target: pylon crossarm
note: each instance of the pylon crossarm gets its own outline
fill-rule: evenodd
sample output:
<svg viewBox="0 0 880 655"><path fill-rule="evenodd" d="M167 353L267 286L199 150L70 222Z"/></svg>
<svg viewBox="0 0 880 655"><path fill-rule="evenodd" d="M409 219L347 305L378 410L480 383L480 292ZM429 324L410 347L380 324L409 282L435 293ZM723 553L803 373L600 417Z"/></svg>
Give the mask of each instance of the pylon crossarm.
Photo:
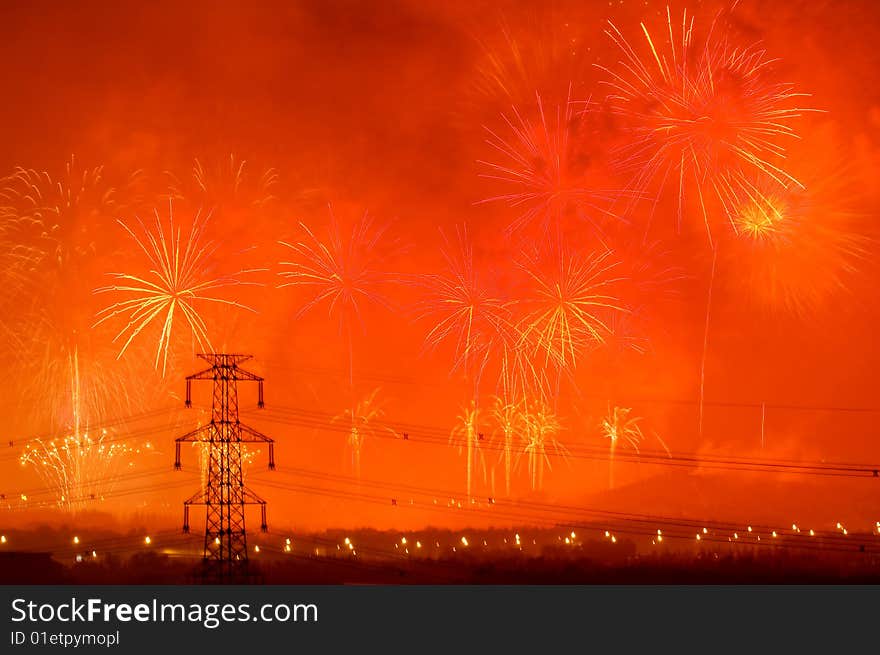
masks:
<svg viewBox="0 0 880 655"><path fill-rule="evenodd" d="M223 358L223 362L231 366L248 360L252 358L252 355L236 354L199 353L197 356L202 359L212 364L212 366L215 365L219 358Z"/></svg>
<svg viewBox="0 0 880 655"><path fill-rule="evenodd" d="M191 496L182 502L185 505L203 505L207 503L207 497L203 489L196 492Z"/></svg>
<svg viewBox="0 0 880 655"><path fill-rule="evenodd" d="M234 371L235 378L240 381L251 381L262 382L263 378L260 376L247 370L236 367Z"/></svg>
<svg viewBox="0 0 880 655"><path fill-rule="evenodd" d="M242 441L247 442L252 442L273 443L275 440L244 424L238 424L242 432ZM249 438L244 437L245 433Z"/></svg>
<svg viewBox="0 0 880 655"><path fill-rule="evenodd" d="M242 499L245 504L255 504L266 505L266 501L261 498L256 494L248 488L244 488L242 492Z"/></svg>
<svg viewBox="0 0 880 655"><path fill-rule="evenodd" d="M212 380L214 375L213 368L209 368L190 375L186 377L186 380Z"/></svg>
<svg viewBox="0 0 880 655"><path fill-rule="evenodd" d="M209 432L211 428L211 424L206 424L187 433L180 437L176 438L176 443L208 441L208 439L204 439L200 437L202 432Z"/></svg>

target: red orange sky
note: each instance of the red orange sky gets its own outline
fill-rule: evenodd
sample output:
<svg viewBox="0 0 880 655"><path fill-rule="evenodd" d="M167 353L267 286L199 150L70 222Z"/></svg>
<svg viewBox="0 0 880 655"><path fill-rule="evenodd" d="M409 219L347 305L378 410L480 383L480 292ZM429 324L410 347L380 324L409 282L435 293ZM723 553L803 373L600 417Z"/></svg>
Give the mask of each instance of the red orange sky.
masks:
<svg viewBox="0 0 880 655"><path fill-rule="evenodd" d="M185 330L176 334L165 378L153 366L157 333L149 330L118 363L110 329L90 327L108 299L91 291L107 283L105 273L136 265L138 254L116 220L164 210L171 171L182 194L174 213L187 221L202 203L216 206L207 229L218 245L209 266L225 274L252 267L261 286L222 291L257 310L204 309L214 346L254 354L250 368L266 377L266 416L249 412L246 420L276 439L279 465L351 477L344 433L271 422L273 406L338 415L349 405L347 343L325 305L298 317L309 289L276 287L287 251L277 242L295 238L300 220L322 235L328 227L328 202L347 228L367 210L401 246L380 261L395 277L387 289L391 307L367 307L352 340L357 397L379 388L386 420L449 431L472 396L460 370L450 374L454 346L424 347L431 320L415 318L422 291L412 277L443 270L442 237L467 224L478 271L499 288L513 287L514 261L525 245L504 233L518 209L481 201L504 192L504 185L484 177L480 161L499 157L486 139L507 129L501 113L534 112L536 91L549 107L566 99L602 101L602 66L614 67L620 56L604 32L609 18L635 42L642 38L639 21L664 27L666 4L651 2L336 2L186 3L7 3L0 10L0 44L5 102L0 103L0 176L20 166L61 176L73 152L79 171L97 166L127 201L103 215L86 214L60 239L84 256L55 283L27 291L27 301L3 298L6 317L44 310L62 341L82 339L85 377L112 380L91 420L182 406L183 376L200 368ZM706 405L702 437L697 433L700 366L711 255L693 208L682 233L672 230L677 203L664 195L655 211L661 245L645 257L649 266L676 271L668 289L644 291L646 353L606 345L583 357L554 402L563 425L558 440L571 447L600 443L599 425L610 404L630 407L673 452L810 461L879 462L875 380L880 360L873 334L879 316L876 287L877 180L880 139L880 11L870 2L746 2L688 4L704 28L723 9L733 41L765 47L776 77L811 95L803 104L823 111L798 118L786 165L823 194L819 210L843 216L837 226L856 237L862 254L836 269L828 241L790 270L815 301L797 313L763 297L759 274L735 249L718 260L705 373ZM608 490L608 463L574 458L570 463L554 460L543 490L531 491L524 459L515 478L514 497L718 519L877 520L876 483L805 476L701 471L622 462L617 465L614 490ZM35 335L12 319L5 340L3 412L13 449L0 460L1 493L40 489L42 480L18 462L17 449L31 435L63 433L63 402L52 396L47 364L30 354ZM312 527L492 523L488 516L414 510L304 493L271 487L264 490L275 524ZM364 479L465 493L464 460L452 446L368 437L361 458ZM161 416L167 428L148 437L157 454L132 457L135 469L169 468L152 489L88 508L128 520L176 521L188 488L162 489L173 477L173 438L199 420L196 411ZM620 181L602 167L621 136L601 115L577 134L584 142L577 164L612 186ZM230 153L245 163L245 184L234 198L222 176L207 198L191 179L194 158L214 171L228 165ZM489 452L490 475L477 483L480 497L501 495L503 471ZM44 508L9 513L9 521L68 520ZM587 222L565 228L587 250L599 243ZM611 245L621 252L641 233L618 229ZM277 183L261 188L260 176L277 170ZM242 406L256 404L251 390L242 390ZM761 403L767 407L761 445Z"/></svg>

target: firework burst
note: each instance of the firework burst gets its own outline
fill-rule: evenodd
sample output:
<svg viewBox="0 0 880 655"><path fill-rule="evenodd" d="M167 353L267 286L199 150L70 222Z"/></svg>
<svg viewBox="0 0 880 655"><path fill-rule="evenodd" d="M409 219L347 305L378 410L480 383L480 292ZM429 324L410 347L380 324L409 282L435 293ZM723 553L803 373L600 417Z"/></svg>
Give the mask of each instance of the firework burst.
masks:
<svg viewBox="0 0 880 655"><path fill-rule="evenodd" d="M209 215L202 218L196 215L188 232L184 233L175 222L170 202L167 226L156 210L152 231L141 220L137 220L140 231L120 220L119 224L133 241L145 259L149 269L146 274L110 273L117 283L96 289L95 293L123 293L127 298L111 304L98 312L95 326L122 316L126 321L113 340L122 344L118 354L120 359L137 337L152 325L160 325L154 365L165 374L176 320L185 325L194 347L207 351L211 350L207 323L199 308L202 304L213 304L255 311L242 303L213 295L218 289L257 283L242 281L241 277L257 269L242 270L232 275L214 276L210 273L210 261L218 246L204 238Z"/></svg>
<svg viewBox="0 0 880 655"><path fill-rule="evenodd" d="M474 383L476 391L483 372L493 352L513 341L509 338L513 328L509 302L491 290L475 266L473 247L468 239L466 230L462 229L457 232L457 244L453 245L444 237L446 244L443 254L447 269L445 273L426 276L427 297L420 305L419 317L433 321L433 326L428 332L425 340L428 347L435 348L448 340L454 343L453 371L460 369Z"/></svg>
<svg viewBox="0 0 880 655"><path fill-rule="evenodd" d="M742 191L733 219L738 227L726 250L725 263L731 274L724 276L727 284L735 287L745 285L749 291L749 297L766 311L789 313L802 318L816 313L827 298L837 292L845 292L860 263L866 260L870 239L854 228L860 217L839 198L853 198L852 190L846 191L831 175L805 189L793 184L782 186L767 180Z"/></svg>
<svg viewBox="0 0 880 655"><path fill-rule="evenodd" d="M500 397L495 397L491 411L491 418L494 426L493 437L500 437L502 445L501 457L503 461L505 476L505 492L508 497L511 492L511 476L515 443L520 439L524 421L521 407L519 403L509 402Z"/></svg>
<svg viewBox="0 0 880 655"><path fill-rule="evenodd" d="M590 142L580 132L580 124L585 113L574 114L570 97L547 113L541 96L537 94L535 117L527 117L514 107L512 116L502 115L506 134L486 128L489 135L487 143L499 157L498 161L480 161L486 170L482 177L495 180L507 188L505 193L488 198L482 202L500 201L517 210L520 214L508 227L508 232L517 232L535 224L543 232L559 231L567 218L586 222L597 228L599 218L615 217L607 208L621 193L595 188L591 179L593 156L584 146Z"/></svg>
<svg viewBox="0 0 880 655"><path fill-rule="evenodd" d="M374 390L347 409L340 415L335 417L333 421L343 421L349 424L350 428L347 441L347 445L351 455L351 465L359 479L361 472L361 457L365 438L374 437L382 433L394 434L393 430L387 426L383 426L380 422L384 416L384 410L376 400L380 390L375 388Z"/></svg>
<svg viewBox="0 0 880 655"><path fill-rule="evenodd" d="M521 331L524 340L533 345L535 355L543 354L545 366L552 366L558 373L574 367L580 354L591 344L601 344L611 331L606 318L606 314L625 311L620 302L612 293L615 285L621 278L615 274L619 263L610 250L594 254L584 255L572 252L560 244L554 248L549 257L542 257L536 252L520 264L532 282L534 289L532 298L524 302L528 312Z"/></svg>
<svg viewBox="0 0 880 655"><path fill-rule="evenodd" d="M139 201L138 189L139 173L128 176L122 184L114 185L107 178L102 167L86 168L72 156L59 175L19 168L5 180L1 194L3 224L15 226L10 236L19 242L12 256L18 259L17 266L8 268L5 275L27 275L13 297L16 308L10 314L22 367L29 382L18 389L27 405L34 408L34 419L41 422L48 419L51 431L77 430L101 414L110 400L125 405L129 397L124 373L104 365L105 355L92 328L91 289L86 281L97 268L110 243L103 241L114 213Z"/></svg>
<svg viewBox="0 0 880 655"><path fill-rule="evenodd" d="M640 194L656 182L661 190L669 181L677 186L679 228L687 195L694 194L711 244L713 239L710 217L714 212L710 201L727 216L745 183L755 174L786 184L800 185L782 166L786 142L797 137L793 122L809 110L793 105L806 94L795 92L793 85L774 81L771 69L774 62L760 46L737 47L725 36L725 29L717 16L703 39L698 37L694 17L683 12L680 27L676 26L667 7L665 35L651 34L644 22L641 26L646 47L641 53L611 21L606 32L621 53L617 71L602 67L610 90L606 103L631 138L621 157L622 168L635 172L632 184Z"/></svg>
<svg viewBox="0 0 880 655"><path fill-rule="evenodd" d="M290 250L294 257L279 263L284 269L278 273L285 281L278 287L303 287L310 290L311 297L296 314L300 316L322 304L327 304L328 318L337 320L339 333L345 337L348 360L348 383L351 406L338 419L345 418L351 423L348 444L351 451L353 470L360 476L363 439L379 428L373 424L382 416L382 410L375 402L378 389L357 402L355 395L353 327L355 321L365 331L362 310L364 303L390 308L390 303L382 291L382 286L392 281L394 277L382 269L382 265L397 248L396 242L387 243L386 228L376 226L367 211L353 224L350 234L344 234L333 208L329 206L330 221L327 238L322 241L305 223L300 223L301 237L298 241L280 241L282 245Z"/></svg>
<svg viewBox="0 0 880 655"><path fill-rule="evenodd" d="M631 414L632 408L613 406L609 404L608 412L601 422L601 432L603 437L609 439L609 488L613 488L614 484L613 471L615 451L620 443L628 446L638 453L640 446L644 439L644 434L641 427L642 418ZM669 450L659 435L654 435L658 441L669 455Z"/></svg>
<svg viewBox="0 0 880 655"><path fill-rule="evenodd" d="M332 206L329 206L330 222L327 238L323 241L304 223L299 224L303 236L297 241L280 241L282 245L291 251L293 258L279 262L283 270L278 273L285 281L279 287L305 287L313 290L312 298L299 309L298 317L326 301L329 316L338 318L340 330L349 329L354 320L362 324L361 303L375 303L388 307L389 303L380 290L381 285L392 280L392 276L382 270L381 265L388 253L385 247L386 230L375 225L366 211L353 226L350 234L344 235Z"/></svg>
<svg viewBox="0 0 880 655"><path fill-rule="evenodd" d="M131 465L129 457L133 451L127 445L111 439L106 431L101 431L98 436L91 436L88 430L49 440L36 439L29 441L19 459L22 466L32 467L45 483L56 492L58 505L69 510L76 510L91 500L103 500L104 496L112 490L115 480L126 467Z"/></svg>
<svg viewBox="0 0 880 655"><path fill-rule="evenodd" d="M230 154L228 158L211 163L207 163L197 158L193 162L190 174L181 178L170 172L166 172L169 184L169 195L172 200L185 203L196 208L210 208L214 214L248 214L256 210L263 210L275 200L274 191L279 179L278 172L272 167L253 173L247 161Z"/></svg>

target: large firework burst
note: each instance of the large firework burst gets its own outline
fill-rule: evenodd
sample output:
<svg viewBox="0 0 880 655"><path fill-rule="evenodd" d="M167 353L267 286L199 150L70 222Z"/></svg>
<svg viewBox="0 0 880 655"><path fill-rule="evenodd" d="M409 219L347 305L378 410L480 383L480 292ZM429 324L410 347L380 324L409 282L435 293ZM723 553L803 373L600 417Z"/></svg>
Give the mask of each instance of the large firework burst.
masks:
<svg viewBox="0 0 880 655"><path fill-rule="evenodd" d="M506 188L505 192L489 198L483 202L501 201L518 211L519 215L508 227L509 232L516 232L535 224L542 232L559 231L567 219L586 222L595 228L600 227L599 219L613 216L608 208L621 192L597 188L591 174L595 175L593 154L584 149L590 142L579 133L584 112L574 113L571 98L547 111L540 95L536 95L536 107L526 115L514 106L512 116L501 115L506 129L502 132L486 128L489 135L487 143L500 158L496 161L483 160L479 162L487 169L483 177L496 180Z"/></svg>
<svg viewBox="0 0 880 655"><path fill-rule="evenodd" d="M677 188L679 227L688 195L695 198L711 244L713 239L710 217L720 208L722 216L729 214L741 189L755 175L767 176L781 184L800 184L782 168L786 141L797 137L793 122L807 111L794 103L805 95L795 91L793 85L775 81L771 69L774 62L759 45L737 46L726 35L725 26L717 16L704 37L699 38L694 17L683 11L680 27L675 24L667 7L664 35L652 34L644 23L640 24L645 40L645 49L636 48L610 20L606 32L622 55L615 70L603 67L610 90L607 100L611 113L617 117L630 138L620 158L624 168L634 172L633 188L640 193L656 183L660 189L671 183Z"/></svg>
<svg viewBox="0 0 880 655"><path fill-rule="evenodd" d="M206 239L206 228L210 215L195 216L188 231L184 232L174 221L173 211L170 201L167 223L154 211L155 220L152 229L137 218L138 230L121 220L119 224L136 245L148 267L147 273L108 273L117 283L96 289L95 293L124 293L128 298L113 303L98 312L95 326L122 316L126 321L113 340L122 344L117 356L122 357L138 335L154 324L160 325L154 365L165 374L174 331L175 320L184 324L195 348L210 351L211 347L206 320L200 311L200 305L211 304L254 310L239 301L218 297L215 293L218 289L257 283L241 280L243 276L257 269L242 270L230 275L214 276L211 271L211 259L217 248L216 244Z"/></svg>
<svg viewBox="0 0 880 655"><path fill-rule="evenodd" d="M747 296L764 309L774 313L782 312L805 317L818 311L827 298L837 292L846 291L860 263L865 260L870 238L857 229L860 216L850 207L851 189L848 193L841 177L828 174L805 189L793 184L780 185L766 179L741 192L733 218L738 230L725 252L725 282L740 292L743 284L749 292Z"/></svg>

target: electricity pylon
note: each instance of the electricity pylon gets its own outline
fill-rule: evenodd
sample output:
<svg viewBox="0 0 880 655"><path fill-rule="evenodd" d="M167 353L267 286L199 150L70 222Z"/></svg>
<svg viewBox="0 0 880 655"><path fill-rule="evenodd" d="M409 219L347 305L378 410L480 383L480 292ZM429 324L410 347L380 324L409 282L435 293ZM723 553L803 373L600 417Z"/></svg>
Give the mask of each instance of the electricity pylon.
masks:
<svg viewBox="0 0 880 655"><path fill-rule="evenodd" d="M258 382L258 407L263 408L263 378L240 368L238 364L249 359L251 355L229 354L198 354L212 366L186 378L186 407L191 407L191 383L195 380L213 380L212 414L210 422L176 439L175 469L181 469L181 444L188 442L201 443L208 451L205 487L184 502L184 532L189 532L189 511L191 505L206 505L204 560L206 575L216 579L225 579L237 577L245 573L248 556L245 523L245 505L255 504L261 507L261 531L267 531L266 502L244 485L242 467L242 444L248 442L268 444L269 469L274 471L274 443L272 439L239 422L237 383L243 381Z"/></svg>

